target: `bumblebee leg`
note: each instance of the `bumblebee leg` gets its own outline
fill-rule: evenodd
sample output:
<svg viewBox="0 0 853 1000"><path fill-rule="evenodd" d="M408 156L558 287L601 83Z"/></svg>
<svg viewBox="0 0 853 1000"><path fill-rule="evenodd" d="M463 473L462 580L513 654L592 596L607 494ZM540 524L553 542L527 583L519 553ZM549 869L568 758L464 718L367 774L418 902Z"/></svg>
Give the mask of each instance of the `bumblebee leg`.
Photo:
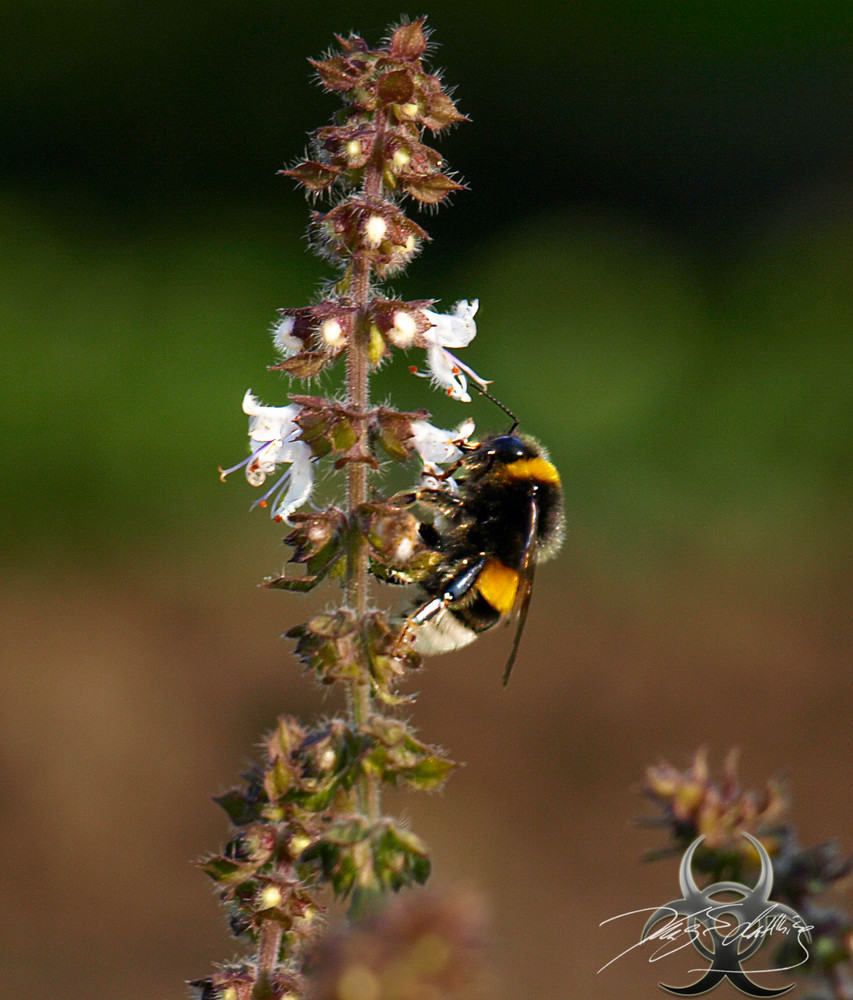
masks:
<svg viewBox="0 0 853 1000"><path fill-rule="evenodd" d="M407 617L399 634L395 647L398 656L403 647L412 641L417 628L438 615L447 607L450 601L446 596L442 598L435 598L420 607L412 614Z"/></svg>
<svg viewBox="0 0 853 1000"><path fill-rule="evenodd" d="M409 642L412 634L418 627L427 623L435 618L471 589L486 563L486 557L482 556L470 564L465 564L461 570L445 584L443 596L432 598L407 617L396 644L398 649Z"/></svg>
<svg viewBox="0 0 853 1000"><path fill-rule="evenodd" d="M406 586L411 585L414 581L411 575L402 571L395 570L377 563L378 564L371 564L371 571L374 576L383 582L396 586Z"/></svg>
<svg viewBox="0 0 853 1000"><path fill-rule="evenodd" d="M423 605L412 615L407 619L407 627L416 627L422 625L436 617L443 610L448 606L452 599L447 593L441 598L435 598Z"/></svg>
<svg viewBox="0 0 853 1000"><path fill-rule="evenodd" d="M456 509L464 506L464 501L459 497L440 490L425 487L417 490L396 494L390 499L389 503L400 506L407 506L418 502L450 507Z"/></svg>

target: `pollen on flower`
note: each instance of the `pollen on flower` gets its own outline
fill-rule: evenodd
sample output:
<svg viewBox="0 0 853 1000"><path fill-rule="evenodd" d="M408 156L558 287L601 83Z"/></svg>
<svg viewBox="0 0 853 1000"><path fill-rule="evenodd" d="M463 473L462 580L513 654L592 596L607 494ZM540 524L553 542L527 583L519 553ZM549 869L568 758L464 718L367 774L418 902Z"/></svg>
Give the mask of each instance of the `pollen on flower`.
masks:
<svg viewBox="0 0 853 1000"><path fill-rule="evenodd" d="M418 372L417 366L413 365L410 365L408 371L412 374L417 374Z"/></svg>
<svg viewBox="0 0 853 1000"><path fill-rule="evenodd" d="M345 150L348 157L352 160L356 160L361 156L362 150L360 141L356 139L353 139L346 143Z"/></svg>
<svg viewBox="0 0 853 1000"><path fill-rule="evenodd" d="M260 500L257 505L261 508L265 508L268 506L268 502L265 500Z"/></svg>
<svg viewBox="0 0 853 1000"><path fill-rule="evenodd" d="M339 349L343 347L345 343L345 339L343 329L337 319L331 318L324 321L321 328L321 335L325 343L330 347L334 349Z"/></svg>
<svg viewBox="0 0 853 1000"><path fill-rule="evenodd" d="M365 239L368 245L377 247L385 236L388 228L385 219L379 215L373 215L367 220L364 230Z"/></svg>
<svg viewBox="0 0 853 1000"><path fill-rule="evenodd" d="M401 106L400 109L405 116L412 118L418 114L419 106L415 101Z"/></svg>
<svg viewBox="0 0 853 1000"><path fill-rule="evenodd" d="M387 333L388 340L394 345L400 348L405 349L412 346L417 330L417 324L410 314L403 310L398 310L393 315L393 324L389 329Z"/></svg>

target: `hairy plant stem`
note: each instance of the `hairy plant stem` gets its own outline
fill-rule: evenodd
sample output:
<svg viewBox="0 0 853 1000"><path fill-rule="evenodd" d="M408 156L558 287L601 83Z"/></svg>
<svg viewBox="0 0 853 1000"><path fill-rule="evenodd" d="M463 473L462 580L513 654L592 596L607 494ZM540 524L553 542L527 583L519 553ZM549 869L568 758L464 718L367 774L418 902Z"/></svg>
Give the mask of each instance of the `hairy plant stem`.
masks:
<svg viewBox="0 0 853 1000"><path fill-rule="evenodd" d="M351 266L351 293L357 312L354 335L347 354L347 400L350 407L360 413L366 413L369 405L368 382L368 353L370 336L368 314L372 268L370 259L364 254L355 253ZM350 553L347 576L346 591L348 605L360 622L366 617L368 606L368 554L364 539L358 536ZM365 172L363 194L366 201L380 204L382 199L382 148L381 135L384 123L381 114L376 114L377 139L374 155ZM351 682L348 689L348 705L353 722L357 725L367 722L373 710L369 682L366 677ZM367 501L367 465L363 462L351 462L348 467L348 506L351 511ZM378 781L372 778L364 778L358 788L359 806L371 823L379 818L380 805ZM361 422L359 429L362 447L365 452L366 422Z"/></svg>
<svg viewBox="0 0 853 1000"><path fill-rule="evenodd" d="M252 1000L269 1000L273 995L273 978L280 964L280 954L284 928L278 919L264 919L258 933L256 956L257 976L252 993ZM293 872L290 866L280 861L276 864L275 875L290 878Z"/></svg>
<svg viewBox="0 0 853 1000"><path fill-rule="evenodd" d="M283 928L279 921L271 919L263 921L258 940L257 961L257 976L252 995L254 1000L265 1000L272 996L272 978L279 964L279 955L283 933Z"/></svg>

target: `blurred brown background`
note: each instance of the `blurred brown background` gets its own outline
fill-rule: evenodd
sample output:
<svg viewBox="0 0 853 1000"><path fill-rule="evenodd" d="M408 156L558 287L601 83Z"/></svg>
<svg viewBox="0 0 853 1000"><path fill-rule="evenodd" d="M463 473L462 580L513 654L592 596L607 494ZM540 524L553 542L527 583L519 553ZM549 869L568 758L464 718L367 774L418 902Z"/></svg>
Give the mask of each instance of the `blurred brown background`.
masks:
<svg viewBox="0 0 853 1000"><path fill-rule="evenodd" d="M435 884L474 883L488 895L494 916L495 964L504 997L657 997L664 972L633 954L596 976L596 970L636 938L639 922L598 927L604 918L674 898L678 863L641 864L657 835L633 825L647 807L631 790L659 756L683 766L703 743L717 766L730 746L741 747L745 785L788 774L802 843L852 836L850 533L853 83L850 4L607 4L591 10L516 5L495 24L489 7L435 2L427 12L460 107L473 118L440 143L472 189L425 223L434 241L395 289L407 297L480 298L479 335L465 357L549 447L566 480L568 535L562 556L539 573L527 634L509 689L499 684L511 634L497 629L464 653L434 659L411 686L420 693L412 714L422 736L466 763L440 796L387 799L433 847ZM222 487L215 471L245 454L244 389L283 404L288 386L264 369L273 357L265 332L279 306L304 305L327 270L303 251L304 203L274 172L302 152L305 132L325 122L334 105L310 85L306 61L353 27L375 42L399 10L375 3L298 11L260 0L242 6L189 2L168 13L139 5L40 2L3 10L11 41L1 70L0 288L3 365L3 667L0 694L0 975L4 996L144 1000L184 996L182 983L235 953L204 877L188 862L223 841L225 817L210 801L252 760L256 738L284 711L311 718L340 707L311 688L278 636L334 594L306 600L257 590L254 583L282 566L281 529L247 508L252 496L237 478ZM377 375L374 394L408 408L428 405L446 427L469 413L405 374L409 359ZM486 401L469 407L482 430L502 424Z"/></svg>

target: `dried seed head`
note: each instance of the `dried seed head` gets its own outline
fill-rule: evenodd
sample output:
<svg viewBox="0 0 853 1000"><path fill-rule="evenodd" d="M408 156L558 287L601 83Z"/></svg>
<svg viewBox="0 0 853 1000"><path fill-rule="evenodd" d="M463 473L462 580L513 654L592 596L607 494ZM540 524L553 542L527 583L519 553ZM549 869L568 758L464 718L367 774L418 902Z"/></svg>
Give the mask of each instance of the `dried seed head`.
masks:
<svg viewBox="0 0 853 1000"><path fill-rule="evenodd" d="M723 783L715 783L711 777L705 749L699 749L688 771L680 772L665 761L647 769L645 781L641 790L663 813L662 821L671 826L678 848L685 847L700 835L704 835L703 850L726 848L752 862L755 848L740 834L746 831L760 838L771 855L778 851L780 843L780 824L789 807L788 798L780 782L770 780L761 796L740 790L737 778L737 754L733 751L727 756Z"/></svg>

